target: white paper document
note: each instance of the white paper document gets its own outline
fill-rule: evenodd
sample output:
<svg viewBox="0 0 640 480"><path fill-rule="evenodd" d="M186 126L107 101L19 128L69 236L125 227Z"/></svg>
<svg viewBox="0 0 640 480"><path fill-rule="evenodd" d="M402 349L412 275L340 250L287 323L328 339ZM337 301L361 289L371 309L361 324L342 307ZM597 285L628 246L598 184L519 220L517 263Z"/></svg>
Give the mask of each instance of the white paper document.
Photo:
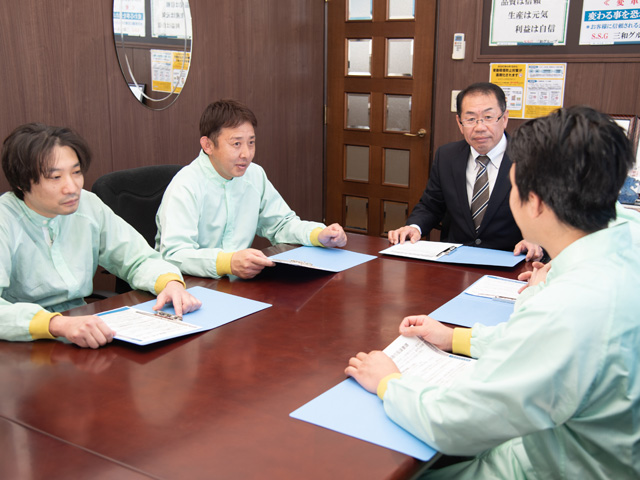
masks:
<svg viewBox="0 0 640 480"><path fill-rule="evenodd" d="M381 251L379 253L429 260L434 260L444 255L448 255L463 244L454 243L427 241L419 241L415 243L406 242L402 244L399 243Z"/></svg>
<svg viewBox="0 0 640 480"><path fill-rule="evenodd" d="M400 336L383 350L394 362L402 373L422 378L431 384L445 386L449 385L459 376L465 373L473 364L476 360L448 353L441 350L419 337L410 337Z"/></svg>
<svg viewBox="0 0 640 480"><path fill-rule="evenodd" d="M518 290L527 284L526 282L495 276L485 275L465 290L465 293L476 296L486 297L509 302L515 302L519 295Z"/></svg>
<svg viewBox="0 0 640 480"><path fill-rule="evenodd" d="M138 342L148 342L160 338L165 338L183 335L204 329L200 326L191 324L177 319L172 315L160 314L160 315L144 311L129 307L124 307L118 309L100 314L100 318L113 330L116 332L116 338Z"/></svg>

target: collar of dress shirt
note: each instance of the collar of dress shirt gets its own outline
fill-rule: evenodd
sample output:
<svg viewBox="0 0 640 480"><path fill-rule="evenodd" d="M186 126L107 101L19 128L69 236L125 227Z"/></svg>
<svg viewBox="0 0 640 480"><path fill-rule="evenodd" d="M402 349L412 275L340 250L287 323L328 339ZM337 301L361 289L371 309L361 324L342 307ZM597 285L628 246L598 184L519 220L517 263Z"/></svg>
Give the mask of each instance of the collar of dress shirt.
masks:
<svg viewBox="0 0 640 480"><path fill-rule="evenodd" d="M498 143L492 150L487 153L491 163L493 164L496 169L499 169L503 157L506 150L507 144L506 134L503 134L502 138ZM475 159L480 155L474 148L470 146L471 152L471 157L475 164Z"/></svg>

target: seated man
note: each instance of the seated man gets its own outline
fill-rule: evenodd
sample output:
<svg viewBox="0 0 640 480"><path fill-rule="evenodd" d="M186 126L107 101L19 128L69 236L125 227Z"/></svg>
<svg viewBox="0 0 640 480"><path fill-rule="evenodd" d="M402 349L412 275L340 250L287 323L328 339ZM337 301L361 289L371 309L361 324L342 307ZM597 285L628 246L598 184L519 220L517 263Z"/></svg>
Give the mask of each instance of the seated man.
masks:
<svg viewBox="0 0 640 480"><path fill-rule="evenodd" d="M243 105L233 100L223 100L210 104L200 118L201 150L199 157L175 176L166 191L156 218L158 228L156 247L166 259L178 266L183 273L203 277L219 277L230 274L243 278L253 278L265 267L275 265L261 251L249 248L257 234L268 239L272 243L290 243L331 247L345 245L347 241L343 228L336 224L326 227L320 223L301 221L285 202L269 181L263 169L252 161L255 154L255 129L257 121L253 112Z"/></svg>
<svg viewBox="0 0 640 480"><path fill-rule="evenodd" d="M477 83L471 85L457 95L457 123L464 140L444 145L437 150L425 191L407 219L406 226L388 233L389 241L393 244L402 243L408 238L413 244L443 222L441 241L502 250L513 250L517 254L527 252L526 260L539 260L544 256L541 247L524 241L510 211L508 203L510 188L508 174L511 164L507 150L508 136L504 133L508 122L505 94L499 86L491 83Z"/></svg>
<svg viewBox="0 0 640 480"><path fill-rule="evenodd" d="M94 276L99 264L135 287L157 293L156 311L171 301L178 315L200 308L201 303L186 291L179 271L161 258L131 226L117 216L92 193L81 189L92 157L84 140L68 128L52 127L35 123L20 126L5 139L2 149L2 167L12 190L0 196L0 326L0 339L22 341L48 338L63 337L82 347L96 348L113 340L114 332L97 316L63 316L58 313L84 304L83 298L92 293Z"/></svg>
<svg viewBox="0 0 640 480"><path fill-rule="evenodd" d="M391 359L381 352L361 353L350 359L346 372L371 392L378 390L389 418L445 454L476 457L426 474L426 478L640 478L640 377L638 371L638 340L640 336L640 247L639 243L640 223L636 214L616 215L616 198L634 159L625 133L610 118L587 107L571 107L525 123L514 134L508 150L512 159L510 207L525 238L545 248L552 258L552 264L536 270L517 302L509 321L491 328L477 323L472 329L450 328L424 315L405 317L400 326L401 335L417 335L443 349L466 354L478 359L468 374L447 387L430 386L420 379L401 375Z"/></svg>

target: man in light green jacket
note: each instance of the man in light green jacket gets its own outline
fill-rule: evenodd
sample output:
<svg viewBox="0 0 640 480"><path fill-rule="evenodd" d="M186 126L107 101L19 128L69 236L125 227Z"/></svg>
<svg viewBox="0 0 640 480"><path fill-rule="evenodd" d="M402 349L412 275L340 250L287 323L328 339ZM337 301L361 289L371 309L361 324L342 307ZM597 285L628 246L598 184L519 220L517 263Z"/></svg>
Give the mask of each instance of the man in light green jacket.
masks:
<svg viewBox="0 0 640 480"><path fill-rule="evenodd" d="M263 168L254 163L257 119L251 110L234 100L220 100L209 105L202 114L200 122L200 144L202 149L198 157L175 176L165 193L156 218L157 227L156 246L165 259L175 264L183 273L196 276L218 278L224 275L235 275L242 278L252 278L266 267L276 265L260 251L250 248L256 235L266 238L272 243L291 243L324 247L343 247L348 240L341 226L336 224L326 227L322 223L303 221L289 207L268 179Z"/></svg>
<svg viewBox="0 0 640 480"><path fill-rule="evenodd" d="M114 333L98 316L64 316L59 313L84 304L84 298L92 293L94 275L99 264L135 287L157 294L156 310L171 301L178 315L200 308L201 303L187 292L180 272L157 253L136 230L115 214L95 194L83 190L84 174L90 166L91 154L86 142L70 129L34 123L20 126L5 139L2 149L2 168L13 190L0 196L0 339L22 341L63 337L80 346L96 348L113 340Z"/></svg>

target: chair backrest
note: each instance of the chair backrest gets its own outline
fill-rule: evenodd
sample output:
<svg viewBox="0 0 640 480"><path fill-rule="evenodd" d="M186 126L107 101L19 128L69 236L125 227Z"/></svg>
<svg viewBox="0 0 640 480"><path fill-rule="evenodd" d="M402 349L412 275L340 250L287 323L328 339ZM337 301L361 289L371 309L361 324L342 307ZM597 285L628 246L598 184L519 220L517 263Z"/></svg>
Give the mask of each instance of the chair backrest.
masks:
<svg viewBox="0 0 640 480"><path fill-rule="evenodd" d="M181 165L153 165L112 172L104 175L97 179L92 188L93 192L118 215L135 228L146 239L150 246L154 247L157 230L155 217L166 188L176 174L182 167Z"/></svg>
<svg viewBox="0 0 640 480"><path fill-rule="evenodd" d="M157 231L155 217L165 191L168 185L176 174L182 167L181 165L156 165L133 168L109 173L102 176L93 184L92 191L118 215L135 228L147 241L151 247L155 247L155 238ZM115 293L124 293L131 290L130 284L116 276Z"/></svg>

